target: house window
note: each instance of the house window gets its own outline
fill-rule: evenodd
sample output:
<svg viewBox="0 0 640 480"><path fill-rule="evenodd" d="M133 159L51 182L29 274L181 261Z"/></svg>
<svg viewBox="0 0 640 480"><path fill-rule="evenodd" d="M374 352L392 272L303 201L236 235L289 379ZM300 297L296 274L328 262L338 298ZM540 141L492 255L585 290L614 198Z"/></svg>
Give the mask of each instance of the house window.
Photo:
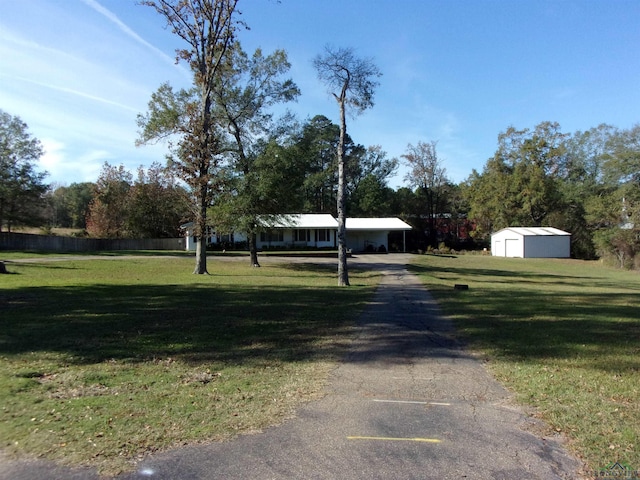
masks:
<svg viewBox="0 0 640 480"><path fill-rule="evenodd" d="M319 229L318 232L318 241L321 242L327 242L331 241L331 230L329 229Z"/></svg>
<svg viewBox="0 0 640 480"><path fill-rule="evenodd" d="M306 229L301 229L303 230L294 230L293 233L293 238L294 242L309 242L311 237L310 236L310 230Z"/></svg>
<svg viewBox="0 0 640 480"><path fill-rule="evenodd" d="M283 242L284 240L284 235L282 230L278 230L276 231L261 232L260 235L260 241L263 242Z"/></svg>

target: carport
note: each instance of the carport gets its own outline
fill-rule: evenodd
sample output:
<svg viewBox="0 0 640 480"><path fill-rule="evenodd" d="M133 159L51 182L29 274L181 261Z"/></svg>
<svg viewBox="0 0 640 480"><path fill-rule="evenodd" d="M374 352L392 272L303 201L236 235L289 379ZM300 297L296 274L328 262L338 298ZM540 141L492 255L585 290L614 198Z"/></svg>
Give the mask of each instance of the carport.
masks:
<svg viewBox="0 0 640 480"><path fill-rule="evenodd" d="M406 252L406 231L411 230L412 227L398 218L394 217L388 217L386 218L347 218L345 226L347 233L347 247L354 252L362 252L371 251L376 252L384 250L385 252L389 251L388 238L391 231L403 231L402 252Z"/></svg>

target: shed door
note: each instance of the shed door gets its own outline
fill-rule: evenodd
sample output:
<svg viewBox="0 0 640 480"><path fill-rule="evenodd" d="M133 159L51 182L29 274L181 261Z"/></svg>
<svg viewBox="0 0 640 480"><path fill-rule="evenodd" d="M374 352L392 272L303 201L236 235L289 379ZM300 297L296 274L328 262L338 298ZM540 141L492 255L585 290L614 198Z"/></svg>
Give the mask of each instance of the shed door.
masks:
<svg viewBox="0 0 640 480"><path fill-rule="evenodd" d="M501 240L496 239L494 243L493 250L492 254L495 256L501 256L501 257L505 256L503 241Z"/></svg>
<svg viewBox="0 0 640 480"><path fill-rule="evenodd" d="M506 257L522 257L522 251L521 242L517 239L505 239L505 247Z"/></svg>

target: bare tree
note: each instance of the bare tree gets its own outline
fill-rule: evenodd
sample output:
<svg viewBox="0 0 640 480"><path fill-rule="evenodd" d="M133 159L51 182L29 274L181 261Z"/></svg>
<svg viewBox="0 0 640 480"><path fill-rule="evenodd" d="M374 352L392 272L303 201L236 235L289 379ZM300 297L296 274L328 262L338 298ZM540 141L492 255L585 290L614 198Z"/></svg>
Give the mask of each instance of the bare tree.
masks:
<svg viewBox="0 0 640 480"><path fill-rule="evenodd" d="M216 177L217 160L224 151L220 128L213 119L214 98L213 91L223 72L230 67L231 58L230 50L235 38L235 33L240 23L233 18L238 0L142 0L142 4L154 8L167 22L173 33L186 42L186 48L176 50L177 59L187 62L194 75L194 89L189 92L182 91L176 95L168 85L164 84L152 98L147 116L138 115L138 124L142 129L138 143L146 143L176 135L180 136L175 153L178 170L193 191L196 207L194 211L197 241L195 274L207 274L206 254L207 210L211 200L211 193Z"/></svg>
<svg viewBox="0 0 640 480"><path fill-rule="evenodd" d="M337 202L338 224L338 282L341 287L349 285L347 265L346 221L346 193L345 162L346 115L347 107L351 107L350 114L354 116L360 114L373 105L374 90L380 83L376 80L382 75L371 59L363 59L356 56L352 48L337 48L326 46L324 54L316 56L313 63L319 78L327 87L330 93L338 103L340 114L340 137L337 150L338 164L338 183Z"/></svg>

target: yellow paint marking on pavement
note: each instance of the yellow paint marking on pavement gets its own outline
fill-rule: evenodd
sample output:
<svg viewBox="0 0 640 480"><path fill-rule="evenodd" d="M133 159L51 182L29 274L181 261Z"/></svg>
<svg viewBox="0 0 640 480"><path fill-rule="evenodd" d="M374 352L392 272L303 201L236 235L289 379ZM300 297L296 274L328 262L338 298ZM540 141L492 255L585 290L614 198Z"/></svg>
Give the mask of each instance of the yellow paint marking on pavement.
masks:
<svg viewBox="0 0 640 480"><path fill-rule="evenodd" d="M347 436L347 440L367 440L390 441L409 441L413 442L436 443L441 443L441 440L437 439L423 438L406 438L384 437L360 436Z"/></svg>
<svg viewBox="0 0 640 480"><path fill-rule="evenodd" d="M374 399L373 400L374 402L385 403L390 403L413 404L428 405L441 406L450 406L450 403L438 402L419 401L397 400Z"/></svg>
<svg viewBox="0 0 640 480"><path fill-rule="evenodd" d="M394 376L390 379L397 380L407 380L414 381L418 380L425 381L433 381L436 379L432 377L400 377Z"/></svg>

